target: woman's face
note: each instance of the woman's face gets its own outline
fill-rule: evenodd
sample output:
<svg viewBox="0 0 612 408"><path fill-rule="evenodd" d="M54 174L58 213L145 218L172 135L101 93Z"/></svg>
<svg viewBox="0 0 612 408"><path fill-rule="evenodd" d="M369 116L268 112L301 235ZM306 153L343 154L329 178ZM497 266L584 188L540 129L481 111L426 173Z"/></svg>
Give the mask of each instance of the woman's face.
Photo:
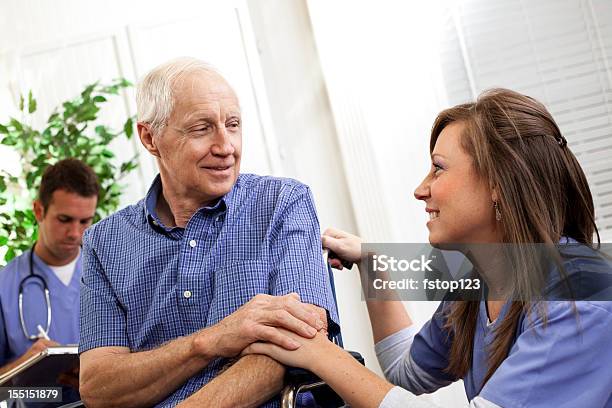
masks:
<svg viewBox="0 0 612 408"><path fill-rule="evenodd" d="M417 199L425 201L429 219L427 226L429 230L429 240L432 245L441 244L456 244L496 242L500 241L499 230L496 226L495 212L493 201L494 197L486 181L479 178L474 170L472 158L461 148L461 136L464 126L462 122L453 122L445 127L439 136L431 156L432 166L430 171L414 193Z"/></svg>

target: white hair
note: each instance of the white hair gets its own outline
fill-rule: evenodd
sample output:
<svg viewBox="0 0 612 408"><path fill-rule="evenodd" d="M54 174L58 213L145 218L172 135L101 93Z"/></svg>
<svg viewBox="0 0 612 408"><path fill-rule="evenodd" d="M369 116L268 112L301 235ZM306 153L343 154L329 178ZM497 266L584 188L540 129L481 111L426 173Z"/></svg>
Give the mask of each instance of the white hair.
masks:
<svg viewBox="0 0 612 408"><path fill-rule="evenodd" d="M174 101L173 88L178 80L185 75L198 71L219 74L217 70L211 65L203 61L190 57L180 57L166 62L154 68L144 76L137 86L136 94L137 112L137 120L151 125L153 133L157 134L166 124L174 108Z"/></svg>

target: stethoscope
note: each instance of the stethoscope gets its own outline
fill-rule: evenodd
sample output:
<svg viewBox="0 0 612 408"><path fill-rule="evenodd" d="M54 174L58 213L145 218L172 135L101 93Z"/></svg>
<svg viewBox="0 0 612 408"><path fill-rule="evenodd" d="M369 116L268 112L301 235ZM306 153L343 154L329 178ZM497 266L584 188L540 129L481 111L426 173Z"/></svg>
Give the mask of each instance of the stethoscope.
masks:
<svg viewBox="0 0 612 408"><path fill-rule="evenodd" d="M19 296L18 300L19 306L19 316L22 330L25 337L29 340L35 341L41 338L41 333L34 335L30 335L27 330L23 310L23 289L28 282L31 282L36 279L42 287L45 295L45 300L47 312L46 327L44 330L44 336L49 332L51 321L51 311L50 294L47 283L43 277L34 273L33 262L33 255L36 242L32 247L29 254L29 274L21 280L19 287ZM40 325L38 330L41 331Z"/></svg>

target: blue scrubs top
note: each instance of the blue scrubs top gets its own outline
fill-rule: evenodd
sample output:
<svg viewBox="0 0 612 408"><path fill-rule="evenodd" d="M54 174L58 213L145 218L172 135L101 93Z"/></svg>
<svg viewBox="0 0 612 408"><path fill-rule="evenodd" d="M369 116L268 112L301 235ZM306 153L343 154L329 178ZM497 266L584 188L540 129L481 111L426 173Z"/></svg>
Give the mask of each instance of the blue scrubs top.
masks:
<svg viewBox="0 0 612 408"><path fill-rule="evenodd" d="M0 271L0 366L7 364L25 353L35 343L26 338L21 328L18 302L20 282L30 274L29 263L30 250L26 252L14 259ZM51 339L61 344L78 344L79 338L79 285L81 274L81 256L79 255L72 278L68 286L64 285L51 269L34 253L33 260L34 272L45 280L50 292L51 322L48 334ZM46 329L47 315L47 308L42 287L38 279L29 279L23 290L23 312L28 334L38 334L37 324Z"/></svg>
<svg viewBox="0 0 612 408"><path fill-rule="evenodd" d="M473 356L471 367L463 379L468 401L479 396L502 407L554 407L558 408L595 407L612 408L612 346L612 301L598 300L580 300L573 302L559 300L543 302L547 315L546 323L535 310L529 317L523 314L519 322L513 343L507 357L483 387L483 381L487 371L488 349L494 337L494 331L508 312L510 303L505 304L495 322L489 325L485 302L480 302L479 314L474 337ZM446 308L452 304L448 301L443 301L431 320L427 322L413 340L410 354L415 364L435 379L443 381L459 380L446 372L452 335L446 327ZM572 251L566 259L563 265L568 275L582 277L581 286L591 287L590 281L604 282L600 289L607 290L609 282L610 265L600 257L592 256L592 251L585 246L575 248L567 247L565 252ZM599 296L592 296L596 299L606 299Z"/></svg>

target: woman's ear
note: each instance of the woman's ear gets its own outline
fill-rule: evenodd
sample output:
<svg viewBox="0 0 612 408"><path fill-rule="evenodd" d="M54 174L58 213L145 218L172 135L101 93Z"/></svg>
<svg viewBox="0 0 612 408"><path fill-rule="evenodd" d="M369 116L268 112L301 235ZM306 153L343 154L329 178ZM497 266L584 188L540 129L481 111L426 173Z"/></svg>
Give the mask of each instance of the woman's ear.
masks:
<svg viewBox="0 0 612 408"><path fill-rule="evenodd" d="M498 202L499 198L496 187L492 187L491 190L491 198L493 202Z"/></svg>

